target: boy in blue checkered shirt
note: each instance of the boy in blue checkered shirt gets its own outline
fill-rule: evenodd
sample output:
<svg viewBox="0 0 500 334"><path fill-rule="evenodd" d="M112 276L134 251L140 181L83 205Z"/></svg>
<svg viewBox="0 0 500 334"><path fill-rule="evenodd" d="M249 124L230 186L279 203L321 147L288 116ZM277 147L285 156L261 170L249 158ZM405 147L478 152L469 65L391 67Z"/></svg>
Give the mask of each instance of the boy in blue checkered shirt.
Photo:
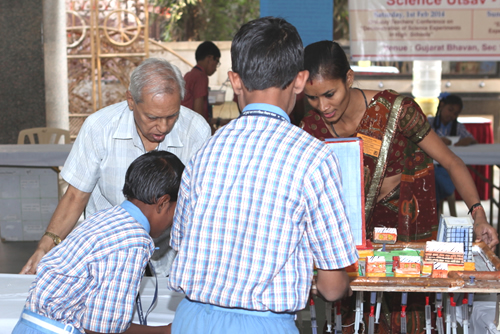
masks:
<svg viewBox="0 0 500 334"><path fill-rule="evenodd" d="M294 321L294 314L305 307L310 292L314 263L318 269L317 289L326 299L332 301L350 293L349 280L344 268L355 262L358 258L343 203L338 160L330 148L291 123L289 116L295 105L296 97L304 88L308 75L303 66L303 45L297 30L284 19L265 17L244 24L235 36L231 47L232 67L229 78L242 110L241 116L218 130L190 160L183 174L171 237L171 247L178 251L169 279L170 289L185 293L186 297L178 306L172 326L172 334L231 333L245 334L256 333L299 333Z"/></svg>
<svg viewBox="0 0 500 334"><path fill-rule="evenodd" d="M165 151L152 151L137 158L127 170L123 192L127 200L120 205L97 212L83 222L56 247L43 257L37 269L37 275L31 286L24 310L18 323L12 333L170 333L170 326L151 327L131 323L133 316L134 304L145 268L155 249L152 238L160 236L172 223L182 173L185 165L173 154Z"/></svg>

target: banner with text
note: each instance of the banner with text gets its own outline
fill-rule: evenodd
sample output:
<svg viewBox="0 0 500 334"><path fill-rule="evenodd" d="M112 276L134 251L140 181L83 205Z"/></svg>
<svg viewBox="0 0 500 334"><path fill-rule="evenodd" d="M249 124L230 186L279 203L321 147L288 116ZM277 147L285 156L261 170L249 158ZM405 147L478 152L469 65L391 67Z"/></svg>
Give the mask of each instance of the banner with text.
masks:
<svg viewBox="0 0 500 334"><path fill-rule="evenodd" d="M400 61L423 60L472 60L477 61L500 60L500 0L349 0L350 47L353 60L396 60Z"/></svg>

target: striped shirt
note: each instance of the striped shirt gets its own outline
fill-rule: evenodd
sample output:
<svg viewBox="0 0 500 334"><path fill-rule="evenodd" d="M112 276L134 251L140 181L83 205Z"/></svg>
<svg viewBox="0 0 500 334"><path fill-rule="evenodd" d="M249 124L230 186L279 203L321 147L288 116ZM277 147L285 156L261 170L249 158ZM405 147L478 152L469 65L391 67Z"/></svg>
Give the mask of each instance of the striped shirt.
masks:
<svg viewBox="0 0 500 334"><path fill-rule="evenodd" d="M260 311L295 312L305 307L313 274L313 264L322 269L344 268L357 260L357 253L344 210L337 159L329 147L292 124L282 109L266 104L251 104L244 109L244 114L218 131L193 158L184 170L172 231L171 246L178 251L169 280L170 289L185 293L190 300L226 307L234 307Z"/></svg>
<svg viewBox="0 0 500 334"><path fill-rule="evenodd" d="M86 208L87 216L97 211L117 205L125 200L122 192L126 171L130 164L138 157L146 152L136 128L132 111L128 107L127 100L102 109L88 117L80 131L62 170L61 175L69 184L84 192L92 193ZM168 151L176 155L185 164L211 135L210 127L200 115L191 110L181 106L180 115L172 130L159 145L158 149Z"/></svg>
<svg viewBox="0 0 500 334"><path fill-rule="evenodd" d="M85 221L56 247L43 257L37 269L37 276L31 286L25 308L30 311L63 323L72 325L84 334L84 328L92 331L106 333L119 333L125 331L129 326L133 316L134 303L145 267L154 250L153 240L149 235L149 222L140 209L126 200L122 205L98 212Z"/></svg>

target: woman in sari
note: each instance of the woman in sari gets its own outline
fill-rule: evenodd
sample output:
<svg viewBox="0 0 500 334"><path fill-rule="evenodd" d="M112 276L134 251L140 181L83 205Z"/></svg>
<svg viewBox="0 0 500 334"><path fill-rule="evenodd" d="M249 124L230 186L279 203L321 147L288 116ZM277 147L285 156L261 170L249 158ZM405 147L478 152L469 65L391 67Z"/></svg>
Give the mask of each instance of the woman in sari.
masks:
<svg viewBox="0 0 500 334"><path fill-rule="evenodd" d="M358 136L363 140L363 156L365 191L365 217L367 238L371 239L374 227L382 226L398 228L398 241L422 241L431 239L437 230L436 198L434 177L433 158L446 169L468 207L474 222L474 232L477 240L485 241L492 250L498 243L498 236L495 230L488 222L474 183L463 161L450 151L432 129L416 101L390 90L378 91L353 88L354 75L344 52L336 42L322 41L305 47L305 69L309 71L309 78L304 90L305 96L314 110L309 111L302 120L300 126L306 131L320 140L329 138ZM378 333L389 333L399 331L401 294L385 293L385 306L383 313L391 317L383 317ZM425 325L422 298L418 294L410 297L408 310L408 333L421 333ZM353 322L352 306L344 307L343 316L345 324ZM352 327L345 327L343 333L352 333Z"/></svg>
<svg viewBox="0 0 500 334"><path fill-rule="evenodd" d="M301 127L310 134L321 140L328 138L357 136L363 140L363 153L365 181L365 219L368 239L372 237L373 228L378 226L395 227L398 231L398 241L417 241L430 240L437 229L437 219L434 180L433 158L447 170L455 184L458 191L471 211L476 239L484 241L493 249L498 243L498 237L496 231L488 222L474 183L463 161L452 152L447 147L431 128L425 116L416 102L391 90L379 91L352 88L354 73L351 69L345 53L337 43L330 41L321 41L305 47L305 69L311 73L303 93L314 110L309 111L302 120Z"/></svg>

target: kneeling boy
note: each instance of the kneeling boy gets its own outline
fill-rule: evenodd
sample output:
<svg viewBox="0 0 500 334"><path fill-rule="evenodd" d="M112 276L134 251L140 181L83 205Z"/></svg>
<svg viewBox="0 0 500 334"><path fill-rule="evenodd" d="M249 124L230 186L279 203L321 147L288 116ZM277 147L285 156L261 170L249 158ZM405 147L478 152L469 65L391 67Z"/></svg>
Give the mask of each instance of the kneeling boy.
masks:
<svg viewBox="0 0 500 334"><path fill-rule="evenodd" d="M37 275L31 286L24 310L19 321L14 329L14 333L170 333L170 326L152 327L131 324L135 300L146 265L154 251L154 244L152 238L160 236L172 223L181 177L184 167L181 161L173 154L163 151L152 151L141 156L134 161L127 170L123 192L127 200L120 205L95 213L74 230L70 235L42 259L37 269Z"/></svg>

